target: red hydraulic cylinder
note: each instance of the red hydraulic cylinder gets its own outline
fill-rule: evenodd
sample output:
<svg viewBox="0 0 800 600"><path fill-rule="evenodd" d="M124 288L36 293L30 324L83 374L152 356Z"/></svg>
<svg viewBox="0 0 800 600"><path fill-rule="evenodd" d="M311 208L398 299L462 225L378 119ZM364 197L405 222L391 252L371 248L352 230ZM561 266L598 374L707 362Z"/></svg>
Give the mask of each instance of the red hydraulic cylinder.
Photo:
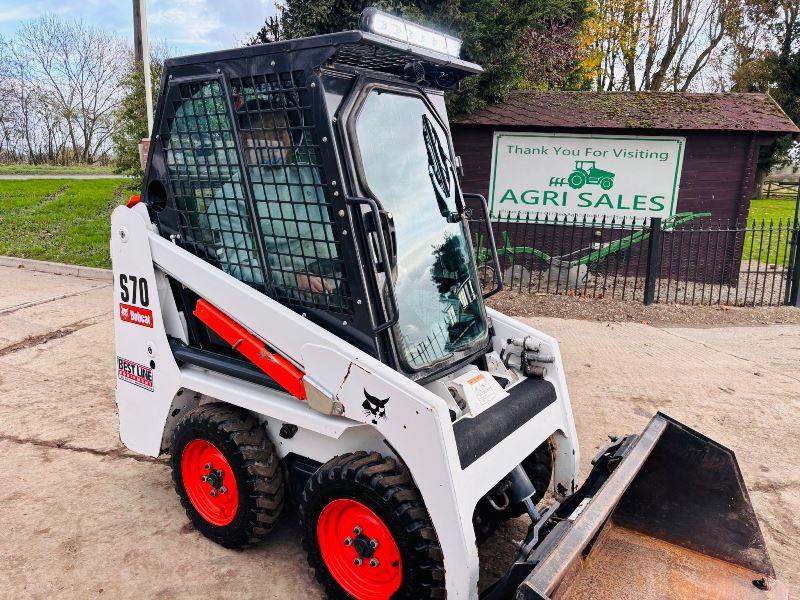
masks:
<svg viewBox="0 0 800 600"><path fill-rule="evenodd" d="M302 400L306 399L306 393L303 381L304 373L293 364L283 357L268 350L262 341L215 307L203 299L198 299L194 315L224 340L287 391L298 399Z"/></svg>

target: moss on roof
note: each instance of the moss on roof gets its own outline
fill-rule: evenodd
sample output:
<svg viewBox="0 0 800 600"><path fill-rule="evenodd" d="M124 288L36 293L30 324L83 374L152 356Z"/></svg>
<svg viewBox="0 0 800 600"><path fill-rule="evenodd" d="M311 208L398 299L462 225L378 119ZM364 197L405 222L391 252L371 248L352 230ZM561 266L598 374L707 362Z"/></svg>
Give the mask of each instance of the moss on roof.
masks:
<svg viewBox="0 0 800 600"><path fill-rule="evenodd" d="M467 124L517 126L534 126L556 128L659 129L752 131L797 134L800 130L768 95L751 93L728 93L724 94L653 92L610 92L517 91L512 93L506 101L489 106L473 114L456 119L456 123Z"/></svg>

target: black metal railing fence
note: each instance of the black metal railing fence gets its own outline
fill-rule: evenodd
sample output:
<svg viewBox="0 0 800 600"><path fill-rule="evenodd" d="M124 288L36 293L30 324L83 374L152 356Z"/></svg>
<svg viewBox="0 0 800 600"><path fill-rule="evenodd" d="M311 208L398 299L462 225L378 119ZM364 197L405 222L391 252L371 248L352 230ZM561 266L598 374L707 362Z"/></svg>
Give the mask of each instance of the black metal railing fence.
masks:
<svg viewBox="0 0 800 600"><path fill-rule="evenodd" d="M710 218L705 214L684 213L668 219L648 221L609 217L584 217L523 215L499 215L492 223L505 290L542 294L557 294L665 303L739 306L798 305L800 286L800 229L797 219L730 221ZM476 220L470 224L482 284L491 288L494 272L483 223Z"/></svg>

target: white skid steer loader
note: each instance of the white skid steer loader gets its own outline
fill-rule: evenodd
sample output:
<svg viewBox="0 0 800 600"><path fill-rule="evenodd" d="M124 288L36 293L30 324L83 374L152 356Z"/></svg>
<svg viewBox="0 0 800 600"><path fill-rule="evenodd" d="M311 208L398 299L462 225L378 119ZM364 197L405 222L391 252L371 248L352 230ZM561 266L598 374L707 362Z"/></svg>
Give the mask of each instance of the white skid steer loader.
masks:
<svg viewBox="0 0 800 600"><path fill-rule="evenodd" d="M577 437L557 341L483 304L502 284L481 292L471 241L470 214L494 248L485 199L460 190L443 93L481 68L458 58L460 41L368 8L360 30L167 60L141 196L113 212L111 248L115 281L117 397L122 442L131 450L152 456L170 452L175 487L190 520L205 536L226 547L239 548L264 539L289 504L296 504L310 565L331 598L478 598L479 545L504 520L527 513L532 523L508 572L480 594L487 598L784 598L733 453L663 414L656 415L642 434L616 438L596 457L589 477L579 486Z"/></svg>

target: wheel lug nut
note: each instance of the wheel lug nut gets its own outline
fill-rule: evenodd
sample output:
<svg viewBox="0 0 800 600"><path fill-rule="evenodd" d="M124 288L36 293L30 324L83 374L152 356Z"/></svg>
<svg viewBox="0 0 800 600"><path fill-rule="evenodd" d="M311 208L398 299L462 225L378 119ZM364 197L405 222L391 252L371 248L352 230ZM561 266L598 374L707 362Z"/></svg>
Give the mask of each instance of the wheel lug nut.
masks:
<svg viewBox="0 0 800 600"><path fill-rule="evenodd" d="M344 545L347 546L351 546L353 542L352 538L348 537L347 536L344 540Z"/></svg>
<svg viewBox="0 0 800 600"><path fill-rule="evenodd" d="M355 558L354 561L354 565L357 566L361 566L362 564L362 559L360 558Z"/></svg>
<svg viewBox="0 0 800 600"><path fill-rule="evenodd" d="M217 490L211 490L210 494L213 498L214 497L217 495Z"/></svg>
<svg viewBox="0 0 800 600"><path fill-rule="evenodd" d="M369 563L371 567L376 567L379 565L379 561L375 558L371 558Z"/></svg>
<svg viewBox="0 0 800 600"><path fill-rule="evenodd" d="M362 532L362 528L359 526L355 526L353 531L355 535L360 535Z"/></svg>
<svg viewBox="0 0 800 600"><path fill-rule="evenodd" d="M202 476L201 477L201 481L206 482L208 481L208 476L204 475Z"/></svg>
<svg viewBox="0 0 800 600"><path fill-rule="evenodd" d="M205 468L206 470L210 470L212 466L212 463L209 462L205 464Z"/></svg>
<svg viewBox="0 0 800 600"><path fill-rule="evenodd" d="M219 492L223 494L227 493L228 491L227 487L226 486L222 486L219 488Z"/></svg>
<svg viewBox="0 0 800 600"><path fill-rule="evenodd" d="M373 538L371 540L370 538L369 544L371 548L375 549L377 548L379 544L377 539Z"/></svg>

